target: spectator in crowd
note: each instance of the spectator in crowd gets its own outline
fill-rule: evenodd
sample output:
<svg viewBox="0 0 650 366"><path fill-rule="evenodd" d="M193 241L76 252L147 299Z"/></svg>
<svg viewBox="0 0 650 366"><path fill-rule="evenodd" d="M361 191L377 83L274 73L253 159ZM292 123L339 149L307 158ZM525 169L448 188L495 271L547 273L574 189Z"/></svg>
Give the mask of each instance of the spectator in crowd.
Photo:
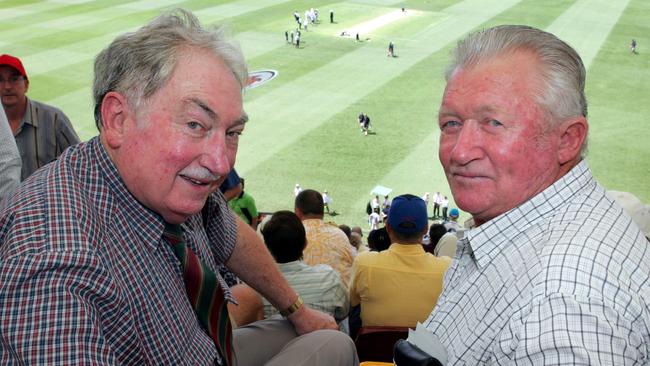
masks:
<svg viewBox="0 0 650 366"><path fill-rule="evenodd" d="M233 168L228 174L224 181L220 184L219 189L222 193L224 197L228 202L239 196L243 192L243 187L241 179L235 169Z"/></svg>
<svg viewBox="0 0 650 366"><path fill-rule="evenodd" d="M274 213L262 230L262 234L267 247L277 262L281 272L291 286L311 308L317 309L331 315L338 321L343 320L347 315L349 308L349 296L347 290L338 273L331 266L324 264L319 264L312 266L308 265L302 261L303 251L307 244L307 240L304 227L300 220L292 211L279 211ZM278 310L264 299L264 316L268 317L278 314Z"/></svg>
<svg viewBox="0 0 650 366"><path fill-rule="evenodd" d="M455 256L458 239L455 232L448 232L444 224L433 224L429 229L429 245L425 245L425 251L429 252L436 256L441 257L445 256L452 258Z"/></svg>
<svg viewBox="0 0 650 366"><path fill-rule="evenodd" d="M575 50L552 34L526 26L503 25L472 33L459 42L453 53L454 60L447 74L447 82L439 112L440 139L439 156L455 201L460 208L473 216L474 226L459 240L457 255L445 278L444 291L425 326L437 336L448 357L447 364L520 364L553 365L600 364L617 365L646 363L650 355L650 250L642 232L595 180L584 157L588 130L584 65Z"/></svg>
<svg viewBox="0 0 650 366"><path fill-rule="evenodd" d="M368 235L367 241L369 249L372 251L380 252L389 248L391 244L391 239L390 239L386 230L386 226L378 229L370 231Z"/></svg>
<svg viewBox="0 0 650 366"><path fill-rule="evenodd" d="M450 232L454 233L460 230L462 228L461 227L457 220L458 220L459 216L459 210L456 208L452 208L449 212L449 219L448 221L444 223L444 225L448 232Z"/></svg>
<svg viewBox="0 0 650 366"><path fill-rule="evenodd" d="M21 168L21 158L14 138L2 107L0 104L0 210L3 206L4 199L10 195L20 182Z"/></svg>
<svg viewBox="0 0 650 366"><path fill-rule="evenodd" d="M359 234L360 237L363 237L363 233L361 227L357 226L355 226L351 228L351 232L355 232Z"/></svg>
<svg viewBox="0 0 650 366"><path fill-rule="evenodd" d="M326 264L338 271L344 284L348 286L350 278L350 270L353 259L353 255L349 240L337 226L323 222L324 212L323 196L318 192L311 189L305 189L295 198L295 213L301 220L305 228L307 239L307 246L303 252L303 259L305 263L309 265Z"/></svg>
<svg viewBox="0 0 650 366"><path fill-rule="evenodd" d="M29 80L25 69L20 59L4 53L0 58L0 94L3 107L15 139L22 161L21 182L39 168L56 159L67 147L78 143L79 139L68 118L62 111L52 106L30 99L26 96L29 86Z"/></svg>
<svg viewBox="0 0 650 366"><path fill-rule="evenodd" d="M363 326L403 326L414 327L418 321L424 321L435 305L442 288L442 277L450 262L449 258L438 258L423 250L421 239L428 229L427 206L421 198L411 195L402 195L394 198L386 228L392 243L388 249L381 252L370 252L359 254L354 263L352 280L350 288L350 299L352 307L361 304L361 318Z"/></svg>
<svg viewBox="0 0 650 366"><path fill-rule="evenodd" d="M240 178L241 188L241 192L238 196L233 199L229 201L229 205L232 210L246 223L250 225L255 231L258 224L259 214L253 197L245 191L245 182L244 178Z"/></svg>
<svg viewBox="0 0 650 366"><path fill-rule="evenodd" d="M120 35L96 57L93 93L99 136L65 150L56 162L39 170L18 188L0 215L0 311L3 320L0 329L0 364L76 364L233 365L233 352L239 365L272 363L286 365L309 359L323 365L356 365L354 344L338 331L333 317L307 307L282 276L260 237L230 211L218 187L235 163L239 137L246 121L241 92L247 81L246 65L239 47L225 37L223 28L203 29L194 14L181 10L159 16L138 30ZM226 304L235 299L215 269L222 262L283 312L287 319L266 320L230 332ZM209 310L194 300L196 296L213 300Z"/></svg>
<svg viewBox="0 0 650 366"><path fill-rule="evenodd" d="M359 253L364 252L369 250L367 246L364 245L362 239L361 235L355 232L352 232L350 237L350 241L351 245L355 248L355 256Z"/></svg>
<svg viewBox="0 0 650 366"><path fill-rule="evenodd" d="M338 225L338 226L340 230L341 229L346 235L349 240L352 232L351 229L348 225L342 224Z"/></svg>

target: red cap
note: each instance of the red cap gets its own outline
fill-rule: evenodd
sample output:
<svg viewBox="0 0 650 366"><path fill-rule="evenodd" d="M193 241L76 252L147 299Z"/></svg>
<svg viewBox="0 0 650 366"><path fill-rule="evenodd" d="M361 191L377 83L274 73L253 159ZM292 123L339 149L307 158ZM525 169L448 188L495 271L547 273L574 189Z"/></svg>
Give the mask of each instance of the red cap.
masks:
<svg viewBox="0 0 650 366"><path fill-rule="evenodd" d="M2 54L0 57L0 66L2 65L6 65L11 67L17 70L23 77L27 78L27 75L24 68L22 63L21 60L13 56L6 54Z"/></svg>

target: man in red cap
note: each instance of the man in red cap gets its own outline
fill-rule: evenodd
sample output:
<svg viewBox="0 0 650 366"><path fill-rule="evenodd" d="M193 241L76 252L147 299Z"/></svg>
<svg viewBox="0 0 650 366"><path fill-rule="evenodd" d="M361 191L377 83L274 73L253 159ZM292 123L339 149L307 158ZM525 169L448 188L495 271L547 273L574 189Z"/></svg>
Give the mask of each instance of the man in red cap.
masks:
<svg viewBox="0 0 650 366"><path fill-rule="evenodd" d="M0 97L22 159L21 181L25 179L40 167L56 159L68 146L78 143L79 139L66 115L59 109L30 99L25 96L29 86L29 81L21 60L11 55L3 54L0 58Z"/></svg>

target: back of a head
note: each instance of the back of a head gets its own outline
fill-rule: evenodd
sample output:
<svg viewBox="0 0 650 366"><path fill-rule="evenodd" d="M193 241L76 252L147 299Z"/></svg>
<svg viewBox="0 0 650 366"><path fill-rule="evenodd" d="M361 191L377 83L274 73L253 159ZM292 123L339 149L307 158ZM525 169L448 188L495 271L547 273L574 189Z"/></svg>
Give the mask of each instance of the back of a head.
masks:
<svg viewBox="0 0 650 366"><path fill-rule="evenodd" d="M292 211L282 210L274 213L270 219L265 224L261 231L266 245L271 253L278 263L284 263L294 261L300 259L306 242L306 235L304 227L299 218Z"/></svg>
<svg viewBox="0 0 650 366"><path fill-rule="evenodd" d="M344 224L340 224L338 227L345 233L348 238L349 240L351 236L351 230L349 226Z"/></svg>
<svg viewBox="0 0 650 366"><path fill-rule="evenodd" d="M430 244L432 247L434 250L439 241L442 236L447 233L447 230L443 224L434 224L430 226L429 230L429 234Z"/></svg>
<svg viewBox="0 0 650 366"><path fill-rule="evenodd" d="M390 235L402 243L420 243L423 235L428 225L427 208L425 201L421 198L411 194L406 194L395 197L392 202L391 208L388 215L388 219L387 223Z"/></svg>
<svg viewBox="0 0 650 366"><path fill-rule="evenodd" d="M319 192L312 189L305 189L298 194L295 199L295 208L300 210L304 215L324 216L324 204L322 195Z"/></svg>
<svg viewBox="0 0 650 366"><path fill-rule="evenodd" d="M391 240L389 236L385 227L370 231L367 238L368 247L373 251L379 252L385 250L389 248L391 244Z"/></svg>
<svg viewBox="0 0 650 366"><path fill-rule="evenodd" d="M176 64L184 51L193 47L210 51L223 60L243 88L246 84L248 76L246 62L239 46L228 38L225 28L220 26L209 29L203 28L196 17L187 10L177 9L154 18L150 23L135 31L118 36L108 47L100 52L95 59L93 93L95 104L95 118L97 126L101 131L101 104L105 95L113 90L125 95L134 108L138 107L170 80Z"/></svg>
<svg viewBox="0 0 650 366"><path fill-rule="evenodd" d="M453 60L446 74L448 80L457 68L469 68L494 57L506 55L517 52L531 52L538 57L540 68L540 79L543 90L537 91L537 101L554 123L569 118L580 116L587 117L587 103L584 90L586 73L585 68L580 57L572 47L552 34L532 27L521 25L501 25L472 33L464 39L459 41L452 53ZM586 154L586 139L581 152Z"/></svg>

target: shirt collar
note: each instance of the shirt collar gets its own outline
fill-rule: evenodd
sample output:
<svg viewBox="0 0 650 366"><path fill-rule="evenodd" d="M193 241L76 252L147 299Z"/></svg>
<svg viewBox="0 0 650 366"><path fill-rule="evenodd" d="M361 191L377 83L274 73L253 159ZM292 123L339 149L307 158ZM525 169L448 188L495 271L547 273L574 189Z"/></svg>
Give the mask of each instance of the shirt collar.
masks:
<svg viewBox="0 0 650 366"><path fill-rule="evenodd" d="M35 106L27 96L26 98L26 105L25 112L22 119L20 124L17 130L17 133L21 131L25 124L31 125L35 128L39 128L39 123L38 119L31 118L36 114L36 111L34 110Z"/></svg>
<svg viewBox="0 0 650 366"><path fill-rule="evenodd" d="M389 249L390 251L395 252L402 254L409 254L411 255L416 254L425 253L424 249L423 249L422 245L418 244L406 244L394 243L390 245Z"/></svg>
<svg viewBox="0 0 650 366"><path fill-rule="evenodd" d="M116 167L110 158L105 148L98 137L94 137L89 143L91 153L96 159L100 170L104 177L109 188L116 197L116 204L120 206L123 213L128 216L128 221L133 223L134 228L139 229L137 233L144 238L143 242L155 248L160 240L164 229L164 221L161 216L142 205L131 193L127 188Z"/></svg>
<svg viewBox="0 0 650 366"><path fill-rule="evenodd" d="M309 266L300 260L295 260L297 261L293 261L284 263L278 263L278 267L280 268L282 272L288 272L297 271L303 269L303 268Z"/></svg>
<svg viewBox="0 0 650 366"><path fill-rule="evenodd" d="M543 191L520 205L501 215L485 223L466 232L465 237L468 241L470 248L479 267L487 266L505 247L509 243L531 227L546 221L560 208L587 185L595 183L587 162L583 160L566 174Z"/></svg>

